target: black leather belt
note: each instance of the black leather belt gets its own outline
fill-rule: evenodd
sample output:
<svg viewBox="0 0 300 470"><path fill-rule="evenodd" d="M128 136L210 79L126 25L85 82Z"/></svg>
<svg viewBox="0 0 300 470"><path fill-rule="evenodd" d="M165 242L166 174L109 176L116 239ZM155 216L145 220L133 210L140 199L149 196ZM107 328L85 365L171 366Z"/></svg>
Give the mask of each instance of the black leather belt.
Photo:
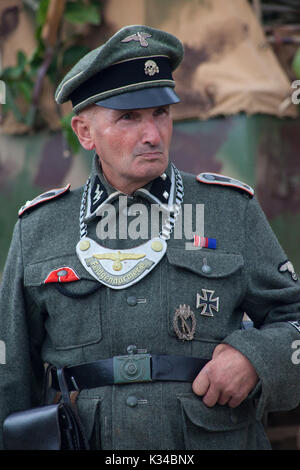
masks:
<svg viewBox="0 0 300 470"><path fill-rule="evenodd" d="M64 371L69 391L80 390L116 384L125 384L141 382L170 381L192 382L201 370L209 360L193 357L170 355L131 354L126 356L118 356L89 363L65 367ZM52 387L59 390L56 369L52 367L51 371L52 379Z"/></svg>

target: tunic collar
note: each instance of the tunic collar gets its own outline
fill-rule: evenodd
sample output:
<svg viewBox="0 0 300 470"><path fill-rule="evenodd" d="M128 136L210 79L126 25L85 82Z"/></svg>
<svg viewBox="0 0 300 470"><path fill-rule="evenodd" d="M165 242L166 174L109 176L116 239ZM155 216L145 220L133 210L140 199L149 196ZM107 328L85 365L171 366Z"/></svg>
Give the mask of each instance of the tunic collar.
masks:
<svg viewBox="0 0 300 470"><path fill-rule="evenodd" d="M159 205L164 210L167 212L171 212L175 203L175 178L174 171L170 162L164 173L150 182L146 185L138 189L130 196L126 195L109 184L103 174L98 155L95 155L91 172L89 190L87 195L86 208L86 213L84 219L85 223L96 217L104 205L112 203L113 201L121 196L126 196L130 198L139 197L147 199L150 203Z"/></svg>

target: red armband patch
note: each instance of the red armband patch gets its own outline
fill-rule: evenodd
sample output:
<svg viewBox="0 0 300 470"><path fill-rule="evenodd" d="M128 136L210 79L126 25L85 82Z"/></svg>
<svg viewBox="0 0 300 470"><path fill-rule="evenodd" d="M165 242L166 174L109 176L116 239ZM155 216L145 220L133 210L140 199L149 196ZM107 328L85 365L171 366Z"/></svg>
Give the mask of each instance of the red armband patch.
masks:
<svg viewBox="0 0 300 470"><path fill-rule="evenodd" d="M77 281L80 279L79 277L73 269L69 267L64 266L50 272L49 274L46 278L44 282L44 284L49 283L54 283L61 282L59 283L68 282L72 282Z"/></svg>

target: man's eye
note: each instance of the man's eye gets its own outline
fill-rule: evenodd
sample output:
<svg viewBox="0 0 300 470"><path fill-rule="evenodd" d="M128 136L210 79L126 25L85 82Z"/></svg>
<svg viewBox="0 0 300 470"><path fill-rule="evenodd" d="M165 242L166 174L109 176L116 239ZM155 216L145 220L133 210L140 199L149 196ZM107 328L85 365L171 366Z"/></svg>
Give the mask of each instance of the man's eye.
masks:
<svg viewBox="0 0 300 470"><path fill-rule="evenodd" d="M120 116L120 119L123 120L131 120L133 118L133 114L130 112L126 113L125 113Z"/></svg>
<svg viewBox="0 0 300 470"><path fill-rule="evenodd" d="M155 113L157 116L165 114L168 114L168 108L162 107L163 108L158 108L155 112Z"/></svg>

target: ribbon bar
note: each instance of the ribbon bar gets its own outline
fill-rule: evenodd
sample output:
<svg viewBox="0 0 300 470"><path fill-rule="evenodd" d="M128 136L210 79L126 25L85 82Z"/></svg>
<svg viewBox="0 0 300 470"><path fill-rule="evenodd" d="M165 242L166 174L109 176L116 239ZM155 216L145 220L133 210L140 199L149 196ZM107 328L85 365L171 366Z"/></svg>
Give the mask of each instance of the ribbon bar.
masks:
<svg viewBox="0 0 300 470"><path fill-rule="evenodd" d="M213 238L210 238L197 235L194 235L194 246L197 247L212 249L216 249L217 247L217 240Z"/></svg>

